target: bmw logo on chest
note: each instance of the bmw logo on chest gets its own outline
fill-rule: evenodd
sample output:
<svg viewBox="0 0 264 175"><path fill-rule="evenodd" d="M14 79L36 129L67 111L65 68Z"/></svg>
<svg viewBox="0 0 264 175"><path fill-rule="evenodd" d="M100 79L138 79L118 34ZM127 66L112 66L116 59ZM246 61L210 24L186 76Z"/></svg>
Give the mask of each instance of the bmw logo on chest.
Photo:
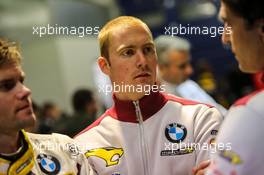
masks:
<svg viewBox="0 0 264 175"><path fill-rule="evenodd" d="M59 163L58 159L52 156L44 154L39 154L37 157L37 161L40 168L42 172L43 172L48 175L54 175L58 174L61 168L60 161Z"/></svg>
<svg viewBox="0 0 264 175"><path fill-rule="evenodd" d="M165 129L165 135L168 140L173 143L178 143L184 140L187 134L187 129L183 125L176 123L172 123L168 125L167 125Z"/></svg>

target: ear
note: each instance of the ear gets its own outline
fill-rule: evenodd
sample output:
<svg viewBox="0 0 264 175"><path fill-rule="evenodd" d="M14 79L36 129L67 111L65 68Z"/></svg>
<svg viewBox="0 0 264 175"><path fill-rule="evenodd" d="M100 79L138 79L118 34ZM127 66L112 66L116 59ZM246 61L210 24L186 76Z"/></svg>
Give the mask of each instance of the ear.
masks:
<svg viewBox="0 0 264 175"><path fill-rule="evenodd" d="M97 61L98 64L102 72L109 76L110 74L110 66L107 59L104 57L99 57Z"/></svg>

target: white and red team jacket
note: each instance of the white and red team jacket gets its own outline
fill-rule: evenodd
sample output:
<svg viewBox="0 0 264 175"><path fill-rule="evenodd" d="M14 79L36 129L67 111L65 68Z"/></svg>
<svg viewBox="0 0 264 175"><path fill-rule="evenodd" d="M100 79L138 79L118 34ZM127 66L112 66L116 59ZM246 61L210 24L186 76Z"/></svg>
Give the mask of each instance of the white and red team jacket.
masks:
<svg viewBox="0 0 264 175"><path fill-rule="evenodd" d="M237 101L233 106L228 113L217 137L216 142L217 144L222 143L231 143L231 149L225 149L220 151L212 156L212 163L206 175L264 175L264 150L263 152L264 144L264 88L251 94Z"/></svg>
<svg viewBox="0 0 264 175"><path fill-rule="evenodd" d="M104 115L102 116L90 126L79 134L75 139L85 150L85 154L93 169L100 175L187 175L191 174L192 168L203 160L209 159L209 154L208 147L206 148L215 137L220 124L223 118L221 114L214 107L183 99L178 97L157 92L153 92L149 95L147 95L137 101L120 101L114 97L114 106L106 111ZM200 144L201 149L190 144L192 143Z"/></svg>
<svg viewBox="0 0 264 175"><path fill-rule="evenodd" d="M93 171L90 167L86 158L82 153L81 155L78 147L74 142L74 140L65 135L59 134L35 134L26 132L22 130L19 133L19 139L21 143L20 149L15 153L11 155L3 154L0 153L0 175L94 175Z"/></svg>

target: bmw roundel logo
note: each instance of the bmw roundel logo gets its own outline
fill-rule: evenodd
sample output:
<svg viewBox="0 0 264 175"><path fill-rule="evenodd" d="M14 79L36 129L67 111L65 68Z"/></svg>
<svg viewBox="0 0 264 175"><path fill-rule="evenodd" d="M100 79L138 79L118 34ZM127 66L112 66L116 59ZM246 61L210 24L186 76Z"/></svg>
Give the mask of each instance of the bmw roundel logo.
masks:
<svg viewBox="0 0 264 175"><path fill-rule="evenodd" d="M61 168L60 161L59 163L58 159L52 156L44 154L39 154L37 157L37 161L40 168L42 172L43 172L48 175L54 175L58 174Z"/></svg>
<svg viewBox="0 0 264 175"><path fill-rule="evenodd" d="M186 127L180 124L176 123L172 123L168 125L167 125L165 129L165 135L168 140L173 143L179 143L179 142L184 140L187 134L187 131Z"/></svg>

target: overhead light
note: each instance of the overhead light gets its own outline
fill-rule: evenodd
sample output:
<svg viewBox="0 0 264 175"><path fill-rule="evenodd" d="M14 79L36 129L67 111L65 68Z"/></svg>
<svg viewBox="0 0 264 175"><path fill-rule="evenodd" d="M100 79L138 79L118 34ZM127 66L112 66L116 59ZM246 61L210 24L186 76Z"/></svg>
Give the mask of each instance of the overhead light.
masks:
<svg viewBox="0 0 264 175"><path fill-rule="evenodd" d="M194 1L187 3L183 3L180 9L181 9L179 15L182 20L194 20L203 18L212 17L216 15L217 11L217 9L215 5L211 2L192 2Z"/></svg>

